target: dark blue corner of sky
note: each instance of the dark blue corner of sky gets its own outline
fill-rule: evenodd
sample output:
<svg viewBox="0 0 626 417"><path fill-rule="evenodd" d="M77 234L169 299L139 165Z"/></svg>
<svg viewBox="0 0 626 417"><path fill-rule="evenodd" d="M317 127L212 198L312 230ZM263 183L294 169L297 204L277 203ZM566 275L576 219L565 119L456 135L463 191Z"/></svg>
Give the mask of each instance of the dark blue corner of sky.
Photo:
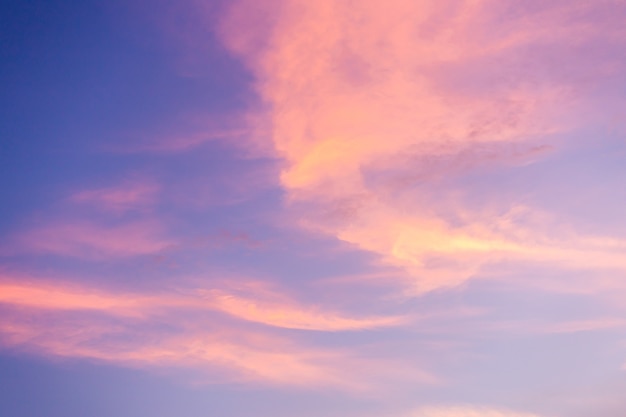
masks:
<svg viewBox="0 0 626 417"><path fill-rule="evenodd" d="M141 156L122 157L99 151L109 143L119 144L133 135L155 135L190 115L222 114L243 106L248 76L240 65L221 49L210 29L211 15L199 17L172 2L134 0L130 1L4 0L0 2L0 199L0 233L7 233L12 223L20 221L24 212L43 207L54 199L60 185L79 184L86 180L110 175L112 171L141 166ZM208 41L198 50L184 42L184 31L202 31ZM162 24L171 13L177 13L176 26Z"/></svg>

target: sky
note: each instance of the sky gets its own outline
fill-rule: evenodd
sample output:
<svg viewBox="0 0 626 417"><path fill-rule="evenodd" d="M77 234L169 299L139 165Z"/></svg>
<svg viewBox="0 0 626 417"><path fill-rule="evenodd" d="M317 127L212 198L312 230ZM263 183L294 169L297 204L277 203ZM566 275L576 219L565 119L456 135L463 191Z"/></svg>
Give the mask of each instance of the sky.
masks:
<svg viewBox="0 0 626 417"><path fill-rule="evenodd" d="M626 58L626 0L179 0L5 0L0 3L0 375L0 415L28 417L623 417L626 413Z"/></svg>

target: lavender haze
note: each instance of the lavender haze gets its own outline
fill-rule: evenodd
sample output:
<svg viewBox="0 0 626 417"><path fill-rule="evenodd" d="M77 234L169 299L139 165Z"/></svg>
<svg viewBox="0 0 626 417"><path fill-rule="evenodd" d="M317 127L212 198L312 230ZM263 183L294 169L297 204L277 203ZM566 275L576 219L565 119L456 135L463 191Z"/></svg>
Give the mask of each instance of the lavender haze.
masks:
<svg viewBox="0 0 626 417"><path fill-rule="evenodd" d="M626 0L387 0L242 0L122 1L6 0L0 4L0 235L0 416L46 417L207 417L623 417L626 413L626 135Z"/></svg>

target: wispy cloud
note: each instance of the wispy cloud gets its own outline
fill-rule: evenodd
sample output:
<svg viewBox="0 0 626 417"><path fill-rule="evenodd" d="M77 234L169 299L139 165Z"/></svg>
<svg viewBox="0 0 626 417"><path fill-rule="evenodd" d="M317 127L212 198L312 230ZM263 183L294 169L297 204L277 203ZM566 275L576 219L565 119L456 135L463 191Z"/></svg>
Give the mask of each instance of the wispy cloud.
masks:
<svg viewBox="0 0 626 417"><path fill-rule="evenodd" d="M208 133L203 131L199 132L184 134L173 135L169 137L162 137L150 140L146 140L136 143L127 144L111 149L121 153L142 153L173 154L187 152L198 148L208 143L215 141L225 140L230 142L243 141L243 138L249 135L250 131L246 129L229 129L231 130L213 131Z"/></svg>
<svg viewBox="0 0 626 417"><path fill-rule="evenodd" d="M145 220L115 224L103 224L85 220L77 221L65 220L21 233L15 240L16 250L21 251L65 256L97 260L101 259L120 258L159 253L174 245L174 241L163 236L161 223Z"/></svg>
<svg viewBox="0 0 626 417"><path fill-rule="evenodd" d="M349 376L352 366L367 366L374 369L378 366L375 362L367 365L346 351L302 346L285 335L279 335L260 328L249 328L246 323L259 323L276 328L327 331L349 331L401 325L405 321L398 318L351 318L317 307L312 309L288 299L279 293L270 291L260 283L242 283L252 297L254 290L264 288L256 298L245 298L230 294L227 289L189 289L158 294L114 292L51 281L16 279L5 276L0 284L0 305L5 310L0 321L0 338L2 344L49 355L94 359L143 367L175 366L184 368L199 367L207 372L200 373L207 378L225 372L234 380L307 386L329 385L352 389L365 389L370 382L359 381ZM221 313L240 321L226 320Z"/></svg>
<svg viewBox="0 0 626 417"><path fill-rule="evenodd" d="M409 322L408 318L400 316L388 317L352 318L327 311L321 306L312 306L308 308L303 308L280 294L265 291L259 292L259 288L257 284L253 288L248 288L245 295L239 291L235 292L219 289L215 289L202 292L213 307L231 315L246 320L284 328L326 331L338 331L361 330L403 325Z"/></svg>
<svg viewBox="0 0 626 417"><path fill-rule="evenodd" d="M48 283L36 285L26 285L11 281L6 283L0 283L0 303L32 308L70 311L75 310L86 310L101 311L109 314L146 316L170 309L177 309L202 311L211 310L223 312L240 319L282 328L327 331L359 330L390 326L399 326L407 323L407 317L353 318L325 309L321 306L306 306L295 302L279 292L268 290L266 286L259 282L243 282L237 287L246 289L246 294L226 288L194 289L162 295L112 293L74 286L63 287L62 285Z"/></svg>
<svg viewBox="0 0 626 417"><path fill-rule="evenodd" d="M79 191L71 195L70 200L75 203L85 204L101 210L117 213L123 213L132 210L138 210L150 208L157 202L157 195L160 189L159 185L154 182L140 181L127 181L120 184L113 186Z"/></svg>

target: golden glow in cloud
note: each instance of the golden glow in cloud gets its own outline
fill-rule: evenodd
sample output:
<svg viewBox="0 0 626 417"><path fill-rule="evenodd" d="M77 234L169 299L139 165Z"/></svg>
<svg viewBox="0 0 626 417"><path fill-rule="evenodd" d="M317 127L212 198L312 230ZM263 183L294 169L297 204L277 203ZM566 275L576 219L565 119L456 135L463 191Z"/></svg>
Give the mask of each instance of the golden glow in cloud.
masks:
<svg viewBox="0 0 626 417"><path fill-rule="evenodd" d="M275 150L286 161L280 180L304 225L379 255L386 262L404 269L416 280L415 291L422 292L461 283L490 263L513 260L541 262L577 268L626 267L620 255L624 242L573 234L562 227L515 218L520 202L499 200L497 190L483 198L505 208L489 214L487 208L464 208L458 190L443 183L463 172L483 166L528 163L551 147L544 143L551 136L577 127L567 113L576 110L575 88L547 66L543 68L528 51L558 44L566 60L568 50L584 44L586 38L626 42L626 35L616 26L591 26L584 16L608 5L580 1L547 3L522 20L503 3L487 0L392 0L383 4L374 0L351 2L336 0L279 0L264 2L241 0L234 4L222 31L226 44L247 61L258 77L258 89L268 108L263 111ZM596 68L599 78L611 69ZM533 216L537 209L521 207Z"/></svg>

